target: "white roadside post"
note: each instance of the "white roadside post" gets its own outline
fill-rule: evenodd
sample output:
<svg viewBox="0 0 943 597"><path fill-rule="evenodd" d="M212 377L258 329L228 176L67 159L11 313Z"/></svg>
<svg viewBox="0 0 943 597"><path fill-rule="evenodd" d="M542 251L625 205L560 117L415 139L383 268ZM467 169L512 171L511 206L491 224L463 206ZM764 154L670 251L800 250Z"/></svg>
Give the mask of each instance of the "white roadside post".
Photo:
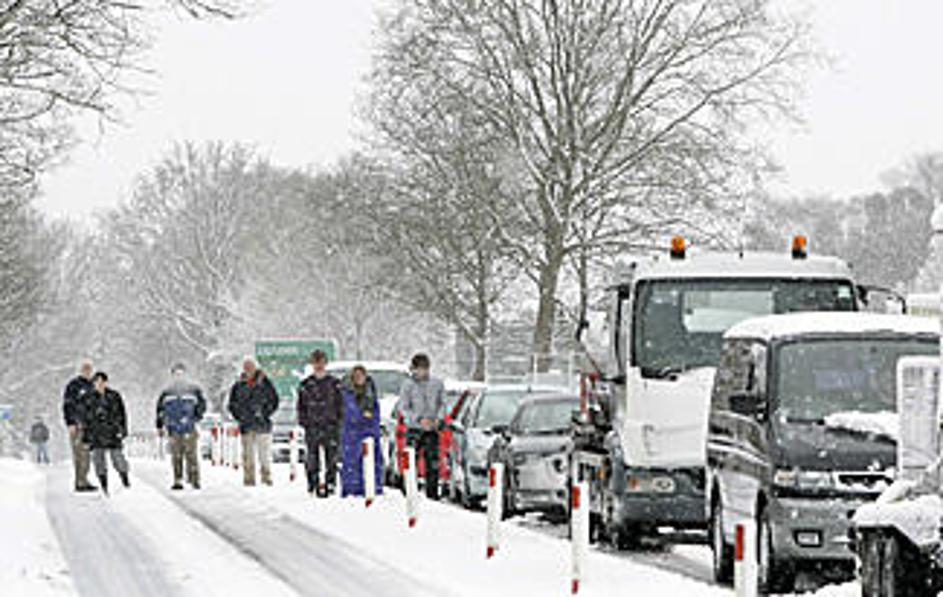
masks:
<svg viewBox="0 0 943 597"><path fill-rule="evenodd" d="M744 519L735 526L734 572L734 591L736 597L756 597L758 593L758 582L757 535L756 522L751 519Z"/></svg>
<svg viewBox="0 0 943 597"><path fill-rule="evenodd" d="M242 444L239 427L235 426L233 430L234 455L233 462L233 468L238 470L242 459Z"/></svg>
<svg viewBox="0 0 943 597"><path fill-rule="evenodd" d="M296 428L292 428L289 432L289 482L295 482L297 475L297 464L299 452L297 439L298 433Z"/></svg>
<svg viewBox="0 0 943 597"><path fill-rule="evenodd" d="M492 558L499 547L500 541L500 526L503 513L503 485L504 467L502 463L493 463L489 468L488 477L489 481L487 497L487 538L486 555L488 559Z"/></svg>
<svg viewBox="0 0 943 597"><path fill-rule="evenodd" d="M411 528L416 526L418 515L418 491L416 465L416 455L415 448L411 447L407 447L405 451L406 455L404 480L406 492L406 501L408 525Z"/></svg>
<svg viewBox="0 0 943 597"><path fill-rule="evenodd" d="M372 504L376 496L375 461L375 447L373 438L365 438L362 442L362 450L363 466L362 466L364 485L365 507L369 508Z"/></svg>
<svg viewBox="0 0 943 597"><path fill-rule="evenodd" d="M318 490L321 495L325 495L327 490L327 478L326 455L323 445L319 445L318 448L319 469L318 482Z"/></svg>
<svg viewBox="0 0 943 597"><path fill-rule="evenodd" d="M571 485L571 534L572 564L571 593L575 596L579 591L581 582L585 576L585 562L589 551L590 529L589 486L587 482L583 481Z"/></svg>
<svg viewBox="0 0 943 597"><path fill-rule="evenodd" d="M221 431L219 423L214 423L210 430L210 460L212 466L218 466L220 462L221 458L219 439Z"/></svg>

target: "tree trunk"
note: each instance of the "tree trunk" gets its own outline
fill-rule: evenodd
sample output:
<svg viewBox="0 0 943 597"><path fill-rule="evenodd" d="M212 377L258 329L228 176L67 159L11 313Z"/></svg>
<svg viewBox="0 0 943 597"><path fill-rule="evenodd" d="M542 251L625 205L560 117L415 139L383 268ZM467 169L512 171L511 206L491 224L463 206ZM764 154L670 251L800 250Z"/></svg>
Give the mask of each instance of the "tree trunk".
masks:
<svg viewBox="0 0 943 597"><path fill-rule="evenodd" d="M472 374L472 381L484 382L486 375L486 363L487 353L486 344L482 342L474 344L475 352L475 365Z"/></svg>
<svg viewBox="0 0 943 597"><path fill-rule="evenodd" d="M541 268L539 279L539 303L533 342L532 367L535 372L544 373L550 369L553 334L556 321L556 292L563 260L562 251L558 250L548 250L548 257Z"/></svg>

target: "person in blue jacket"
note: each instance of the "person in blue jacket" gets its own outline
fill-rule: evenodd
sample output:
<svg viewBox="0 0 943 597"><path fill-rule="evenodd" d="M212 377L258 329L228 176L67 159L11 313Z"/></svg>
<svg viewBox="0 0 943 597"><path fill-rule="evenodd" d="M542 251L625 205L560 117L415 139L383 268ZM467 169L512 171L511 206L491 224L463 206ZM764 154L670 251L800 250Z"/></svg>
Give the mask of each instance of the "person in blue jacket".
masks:
<svg viewBox="0 0 943 597"><path fill-rule="evenodd" d="M342 462L341 480L342 484L342 497L364 495L365 491L363 472L362 441L367 438L372 438L374 442L374 467L376 494L382 494L382 456L380 448L380 408L376 386L369 376L365 367L358 365L351 370L349 382L343 389Z"/></svg>
<svg viewBox="0 0 943 597"><path fill-rule="evenodd" d="M200 489L198 433L197 425L206 411L206 403L201 388L186 378L186 367L180 362L171 367L172 382L159 396L156 412L156 426L160 435L168 434L169 438L173 475L172 490L181 490L185 461L187 479L194 489Z"/></svg>

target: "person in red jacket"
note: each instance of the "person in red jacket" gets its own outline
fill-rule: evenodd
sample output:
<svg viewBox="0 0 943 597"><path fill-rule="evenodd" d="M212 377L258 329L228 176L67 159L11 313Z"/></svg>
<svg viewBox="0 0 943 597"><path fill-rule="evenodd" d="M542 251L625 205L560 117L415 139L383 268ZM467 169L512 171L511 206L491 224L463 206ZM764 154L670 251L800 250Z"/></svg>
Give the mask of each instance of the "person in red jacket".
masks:
<svg viewBox="0 0 943 597"><path fill-rule="evenodd" d="M317 497L325 497L333 492L337 474L337 457L340 429L343 418L343 398L340 380L326 373L327 356L322 350L315 350L311 356L312 374L302 381L299 388L296 409L299 425L304 428L307 452L306 457L306 469L309 494L314 494L317 489ZM319 487L319 479L321 472L321 451L323 451L325 482L325 487Z"/></svg>

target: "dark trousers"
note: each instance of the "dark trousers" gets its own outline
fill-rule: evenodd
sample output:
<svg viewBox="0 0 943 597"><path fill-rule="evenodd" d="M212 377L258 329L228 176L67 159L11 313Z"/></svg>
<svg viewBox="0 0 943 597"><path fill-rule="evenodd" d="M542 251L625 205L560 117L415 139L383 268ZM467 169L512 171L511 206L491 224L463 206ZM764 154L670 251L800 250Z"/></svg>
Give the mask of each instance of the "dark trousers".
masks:
<svg viewBox="0 0 943 597"><path fill-rule="evenodd" d="M335 484L337 473L337 456L339 436L339 429L332 427L305 428L306 453L306 469L309 492L317 489L321 470L320 449L324 450L325 474L325 481L328 488L332 488Z"/></svg>
<svg viewBox="0 0 943 597"><path fill-rule="evenodd" d="M416 449L417 453L422 452L425 466L425 488L427 497L434 500L439 500L439 433L435 430L428 431L418 430L410 430L407 436L409 443Z"/></svg>

